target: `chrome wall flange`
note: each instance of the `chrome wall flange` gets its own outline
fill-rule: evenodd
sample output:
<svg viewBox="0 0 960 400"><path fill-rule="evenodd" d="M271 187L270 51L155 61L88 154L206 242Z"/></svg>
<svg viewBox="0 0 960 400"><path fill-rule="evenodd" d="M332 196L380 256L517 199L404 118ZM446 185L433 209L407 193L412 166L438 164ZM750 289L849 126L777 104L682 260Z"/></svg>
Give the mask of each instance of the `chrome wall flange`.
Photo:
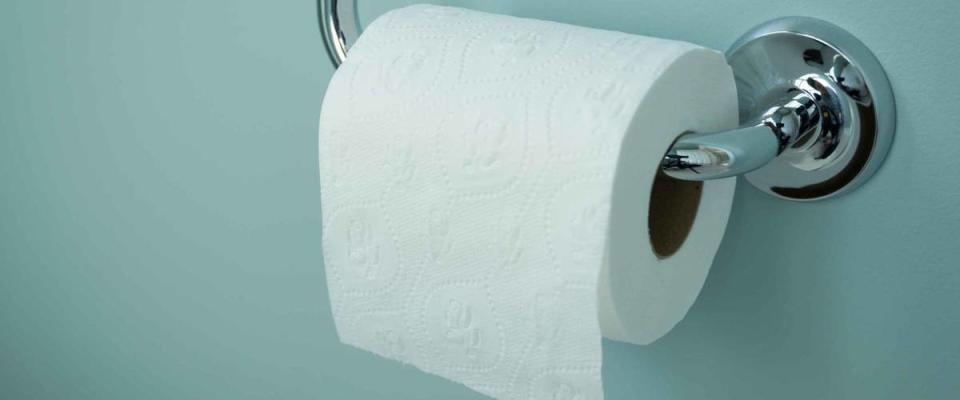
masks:
<svg viewBox="0 0 960 400"><path fill-rule="evenodd" d="M794 137L779 137L778 154L761 167L744 175L749 182L764 192L789 200L818 200L848 192L856 188L871 177L881 165L893 141L896 122L894 95L886 75L879 62L864 44L847 32L832 24L817 19L801 17L788 17L767 22L752 29L734 43L726 53L736 79L741 122L769 115L771 110L780 110L784 117L777 121L784 125L773 129L777 134L793 131ZM797 98L810 103L798 105Z"/></svg>

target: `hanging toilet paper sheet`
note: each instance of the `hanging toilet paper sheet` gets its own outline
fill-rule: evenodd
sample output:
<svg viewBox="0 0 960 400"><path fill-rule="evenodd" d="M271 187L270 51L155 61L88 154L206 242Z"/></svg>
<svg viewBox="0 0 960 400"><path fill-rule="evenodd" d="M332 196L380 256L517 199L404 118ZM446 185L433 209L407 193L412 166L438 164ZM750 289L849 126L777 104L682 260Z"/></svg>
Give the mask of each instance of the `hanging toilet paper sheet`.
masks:
<svg viewBox="0 0 960 400"><path fill-rule="evenodd" d="M332 78L323 103L319 132L324 256L330 298L339 338L345 343L453 380L492 397L507 399L602 399L601 337L640 344L650 343L676 326L699 293L725 229L735 186L732 179L699 183L673 181L658 174L660 160L676 136L686 131L710 131L733 127L737 121L735 86L723 54L687 43L444 7L420 5L390 11L369 26Z"/></svg>

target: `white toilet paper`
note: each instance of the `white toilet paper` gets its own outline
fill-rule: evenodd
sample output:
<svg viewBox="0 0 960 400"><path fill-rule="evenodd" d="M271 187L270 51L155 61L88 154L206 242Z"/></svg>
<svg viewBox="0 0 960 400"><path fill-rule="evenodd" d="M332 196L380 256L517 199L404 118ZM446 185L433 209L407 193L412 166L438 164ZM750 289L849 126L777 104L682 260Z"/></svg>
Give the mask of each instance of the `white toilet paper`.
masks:
<svg viewBox="0 0 960 400"><path fill-rule="evenodd" d="M333 313L341 341L465 384L490 396L507 399L601 399L601 334L613 339L643 344L656 340L678 323L698 295L724 231L735 187L733 179L684 185L662 181L653 189L661 157L678 133L729 128L736 124L736 97L732 75L720 53L686 43L437 6L411 6L383 15L368 28L330 82L320 120L320 172L322 189L323 249Z"/></svg>

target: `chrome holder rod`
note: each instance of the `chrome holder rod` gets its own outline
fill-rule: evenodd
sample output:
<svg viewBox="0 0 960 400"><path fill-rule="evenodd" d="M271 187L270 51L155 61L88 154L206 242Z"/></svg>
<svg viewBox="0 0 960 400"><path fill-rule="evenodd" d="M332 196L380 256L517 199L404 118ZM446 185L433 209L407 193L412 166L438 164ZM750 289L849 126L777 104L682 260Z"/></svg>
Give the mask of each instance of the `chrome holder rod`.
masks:
<svg viewBox="0 0 960 400"><path fill-rule="evenodd" d="M707 133L687 133L680 136L672 145L662 160L661 168L667 175L677 179L688 180L704 180L717 179L740 175L762 168L788 148L795 147L801 140L808 141L820 132L820 111L814 96L806 91L784 100L782 105L773 107L752 122L731 130Z"/></svg>
<svg viewBox="0 0 960 400"><path fill-rule="evenodd" d="M666 152L661 164L664 173L676 179L700 181L743 175L760 190L785 199L805 201L822 199L850 191L864 182L880 167L892 141L895 124L895 104L890 84L879 62L864 44L842 29L824 21L803 17L786 17L767 22L750 30L733 44L726 54L736 80L741 121L748 121L736 129L707 133L690 132L680 135ZM334 66L339 66L361 33L356 0L318 0L318 15L327 53Z"/></svg>

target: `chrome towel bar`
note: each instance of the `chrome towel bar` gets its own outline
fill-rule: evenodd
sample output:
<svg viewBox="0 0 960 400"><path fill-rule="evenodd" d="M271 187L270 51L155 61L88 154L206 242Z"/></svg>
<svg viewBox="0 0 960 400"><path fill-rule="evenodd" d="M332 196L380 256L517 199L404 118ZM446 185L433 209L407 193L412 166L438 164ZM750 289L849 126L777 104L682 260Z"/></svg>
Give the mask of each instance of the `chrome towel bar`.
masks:
<svg viewBox="0 0 960 400"><path fill-rule="evenodd" d="M804 17L786 17L769 21L751 29L727 50L726 55L736 79L741 127L719 132L693 132L681 134L666 152L660 167L666 175L682 180L707 180L742 175L757 188L778 197L794 200L819 200L850 191L871 177L883 162L893 139L896 124L894 96L888 80L879 62L865 45L846 31L825 21ZM355 0L318 0L318 14L327 52L333 64L339 67L361 32Z"/></svg>

